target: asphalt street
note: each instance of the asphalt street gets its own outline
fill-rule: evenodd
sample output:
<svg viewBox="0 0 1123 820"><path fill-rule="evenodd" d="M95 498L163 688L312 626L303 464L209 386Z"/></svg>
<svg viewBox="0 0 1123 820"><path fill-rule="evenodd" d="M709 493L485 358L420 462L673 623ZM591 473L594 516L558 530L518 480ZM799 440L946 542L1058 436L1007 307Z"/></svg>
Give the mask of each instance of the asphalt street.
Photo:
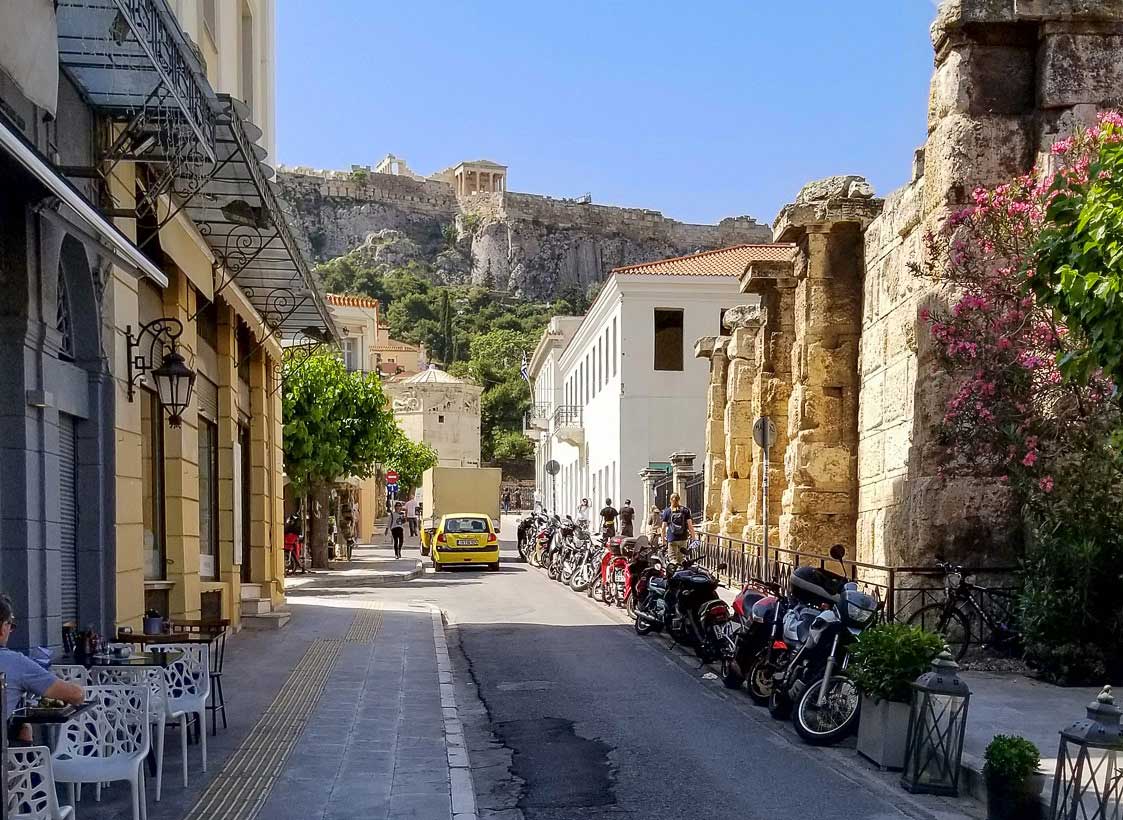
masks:
<svg viewBox="0 0 1123 820"><path fill-rule="evenodd" d="M899 775L880 772L857 755L852 745L825 750L804 746L788 724L774 721L742 693L726 691L709 670L659 636L637 637L625 616L549 580L543 573L517 561L514 545L504 540L500 573L467 568L379 588L379 597L437 604L447 615L450 645L469 744L480 817L495 820L621 820L645 818L724 820L756 818L829 820L981 817L972 801L909 795L899 787ZM504 538L514 537L515 517L504 519Z"/></svg>

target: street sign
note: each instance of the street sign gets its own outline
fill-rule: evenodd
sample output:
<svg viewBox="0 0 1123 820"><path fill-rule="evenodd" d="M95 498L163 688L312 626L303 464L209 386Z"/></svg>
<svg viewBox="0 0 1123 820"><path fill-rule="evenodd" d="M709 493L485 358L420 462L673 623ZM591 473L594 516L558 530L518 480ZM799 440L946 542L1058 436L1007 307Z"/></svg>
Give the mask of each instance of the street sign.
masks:
<svg viewBox="0 0 1123 820"><path fill-rule="evenodd" d="M754 422L753 429L753 438L755 443L760 447L764 449L769 449L774 445L776 438L776 429L774 424L768 417L760 417Z"/></svg>
<svg viewBox="0 0 1123 820"><path fill-rule="evenodd" d="M545 464L545 469L548 474L555 477L560 471L560 464L556 460L552 459Z"/></svg>
<svg viewBox="0 0 1123 820"><path fill-rule="evenodd" d="M385 473L387 484L397 484L399 476L398 471L391 469Z"/></svg>

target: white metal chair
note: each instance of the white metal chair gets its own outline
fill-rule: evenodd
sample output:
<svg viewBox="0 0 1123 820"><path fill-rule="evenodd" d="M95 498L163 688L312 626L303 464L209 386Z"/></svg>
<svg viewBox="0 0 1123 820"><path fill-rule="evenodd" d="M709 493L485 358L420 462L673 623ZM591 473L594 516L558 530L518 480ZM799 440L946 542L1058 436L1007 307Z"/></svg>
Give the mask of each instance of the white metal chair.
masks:
<svg viewBox="0 0 1123 820"><path fill-rule="evenodd" d="M59 807L51 763L51 752L46 746L8 748L6 765L7 789L7 820L68 820L74 816L73 808L69 806Z"/></svg>
<svg viewBox="0 0 1123 820"><path fill-rule="evenodd" d="M187 783L187 717L185 713L171 714L167 704L167 685L163 668L156 667L104 667L92 671L93 684L102 685L147 686L149 691L149 720L151 725L155 727L154 741L156 754L156 801L160 801L162 794L162 778L164 753L165 731L168 719L179 719L181 735L181 746L185 787Z"/></svg>
<svg viewBox="0 0 1123 820"><path fill-rule="evenodd" d="M198 720L199 734L202 756L202 771L207 772L207 742L206 717L207 701L210 695L209 650L206 643L169 643L160 645L161 650L183 652L182 657L168 666L164 671L167 687L167 708L169 718L181 719L181 727L188 717ZM186 729L181 740L184 756L183 772L185 787L187 782L186 745Z"/></svg>
<svg viewBox="0 0 1123 820"><path fill-rule="evenodd" d="M53 757L55 780L68 784L69 804L75 805L75 784L129 781L132 797L133 820L146 820L147 814L144 785L144 763L150 749L149 688L145 686L93 685L86 688L86 699L94 706L76 715L61 726Z"/></svg>
<svg viewBox="0 0 1123 820"><path fill-rule="evenodd" d="M90 671L84 666L77 664L53 664L50 671L63 681L72 682L84 686L89 685L91 681L90 676Z"/></svg>

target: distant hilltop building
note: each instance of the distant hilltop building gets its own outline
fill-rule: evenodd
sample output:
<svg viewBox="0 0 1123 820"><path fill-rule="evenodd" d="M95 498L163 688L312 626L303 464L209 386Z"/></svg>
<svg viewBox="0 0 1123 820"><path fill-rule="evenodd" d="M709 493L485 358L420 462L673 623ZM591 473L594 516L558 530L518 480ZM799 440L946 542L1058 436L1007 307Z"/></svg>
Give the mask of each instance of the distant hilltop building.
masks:
<svg viewBox="0 0 1123 820"><path fill-rule="evenodd" d="M376 165L352 165L350 171L319 170L301 166L279 168L277 182L302 249L317 262L341 256L366 242L370 235L393 229L416 245L418 260L427 263L443 281L465 281L535 299L547 300L580 292L587 293L615 268L737 245L770 242L772 231L749 216L728 217L715 225L681 223L655 210L598 204L588 192L563 198L509 191L509 167L488 159L464 160L427 176L418 175L399 155L387 154ZM448 247L449 226L456 226L456 248Z"/></svg>

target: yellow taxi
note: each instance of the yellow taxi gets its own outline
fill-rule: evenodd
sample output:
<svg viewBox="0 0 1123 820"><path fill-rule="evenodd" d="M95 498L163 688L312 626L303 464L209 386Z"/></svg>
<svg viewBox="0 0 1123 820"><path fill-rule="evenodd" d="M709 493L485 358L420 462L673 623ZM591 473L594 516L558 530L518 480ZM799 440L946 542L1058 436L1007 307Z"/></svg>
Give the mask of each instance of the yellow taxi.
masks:
<svg viewBox="0 0 1123 820"><path fill-rule="evenodd" d="M443 515L431 539L430 549L434 570L439 571L449 566L468 564L485 564L493 571L499 571L499 542L490 517L481 513L457 513Z"/></svg>

